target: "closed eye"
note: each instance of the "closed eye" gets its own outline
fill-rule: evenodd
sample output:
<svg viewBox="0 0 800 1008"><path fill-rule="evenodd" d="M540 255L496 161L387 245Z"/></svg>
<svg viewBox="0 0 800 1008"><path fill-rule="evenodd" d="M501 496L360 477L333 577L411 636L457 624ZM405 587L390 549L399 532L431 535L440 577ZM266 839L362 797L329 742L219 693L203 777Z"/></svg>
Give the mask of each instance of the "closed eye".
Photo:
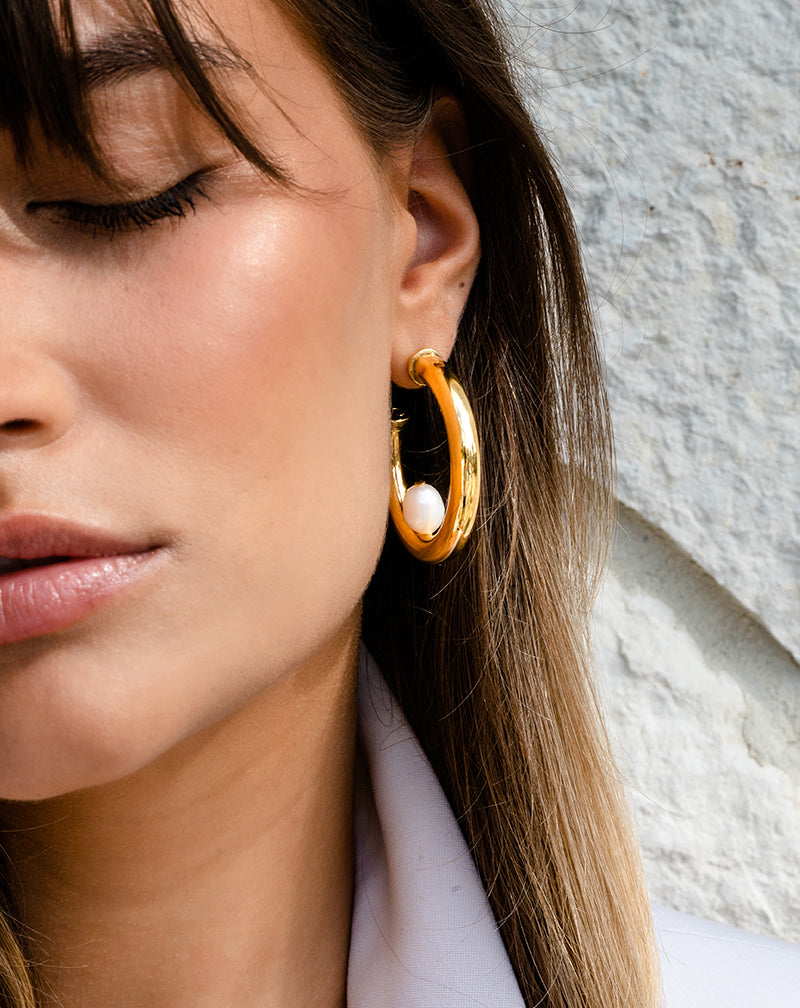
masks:
<svg viewBox="0 0 800 1008"><path fill-rule="evenodd" d="M27 205L28 213L45 209L55 213L59 218L95 234L102 234L112 237L118 233L135 230L143 230L167 219L180 220L196 212L197 200L210 198L201 183L204 172L196 172L173 186L151 197L133 202L105 203L90 203L70 200L60 201L32 202Z"/></svg>

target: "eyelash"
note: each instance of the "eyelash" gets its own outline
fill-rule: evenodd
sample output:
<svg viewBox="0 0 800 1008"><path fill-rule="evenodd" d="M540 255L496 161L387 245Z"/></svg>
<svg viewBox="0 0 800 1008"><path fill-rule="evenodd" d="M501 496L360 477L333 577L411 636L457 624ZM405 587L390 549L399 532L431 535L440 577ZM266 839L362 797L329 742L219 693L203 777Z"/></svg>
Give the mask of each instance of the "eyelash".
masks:
<svg viewBox="0 0 800 1008"><path fill-rule="evenodd" d="M166 190L152 197L129 203L91 204L74 201L64 201L51 204L61 217L81 228L97 233L103 233L111 237L119 233L134 230L142 231L166 219L179 220L196 211L196 200L210 198L202 186L199 175L195 173Z"/></svg>

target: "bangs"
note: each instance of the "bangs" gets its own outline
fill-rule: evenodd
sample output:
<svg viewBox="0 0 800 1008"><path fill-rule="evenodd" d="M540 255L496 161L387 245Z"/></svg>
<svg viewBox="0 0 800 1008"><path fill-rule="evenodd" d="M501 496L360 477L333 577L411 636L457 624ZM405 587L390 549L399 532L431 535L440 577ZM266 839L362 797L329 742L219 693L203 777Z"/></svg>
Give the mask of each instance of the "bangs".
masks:
<svg viewBox="0 0 800 1008"><path fill-rule="evenodd" d="M25 162L30 154L33 127L39 127L50 143L91 163L97 159L87 107L85 82L82 77L70 5L64 0L56 12L47 0L4 0L0 17L0 50L4 54L0 64L0 126L9 132L18 158Z"/></svg>
<svg viewBox="0 0 800 1008"><path fill-rule="evenodd" d="M70 0L2 0L0 19L0 127L10 134L16 156L24 164L31 159L34 133L41 134L47 144L83 161L99 174L106 174L103 156L94 136L89 89L112 72L118 77L146 66L166 69L242 155L266 175L282 183L288 183L287 175L248 138L224 99L210 79L205 68L239 69L253 75L250 65L229 47L217 47L190 39L183 27L170 0L148 0L129 10L134 19L129 29L115 34L110 44L98 52L83 52L79 44Z"/></svg>

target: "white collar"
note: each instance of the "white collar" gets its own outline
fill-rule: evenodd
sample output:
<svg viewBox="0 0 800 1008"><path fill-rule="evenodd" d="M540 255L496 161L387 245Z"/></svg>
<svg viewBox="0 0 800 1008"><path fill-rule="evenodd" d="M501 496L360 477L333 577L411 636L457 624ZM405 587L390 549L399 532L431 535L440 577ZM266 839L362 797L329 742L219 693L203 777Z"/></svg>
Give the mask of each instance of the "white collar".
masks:
<svg viewBox="0 0 800 1008"><path fill-rule="evenodd" d="M348 1008L524 1008L524 1003L481 882L442 788L374 661L362 648L359 682L359 725L369 780L362 778L356 789L356 875L348 977ZM797 1008L800 985L800 948L657 907L653 908L663 973L665 1003L675 1008Z"/></svg>
<svg viewBox="0 0 800 1008"><path fill-rule="evenodd" d="M373 659L362 648L359 683L359 725L369 778L356 787L356 878L348 977L348 1008L524 1008L524 1003L481 881L442 788Z"/></svg>

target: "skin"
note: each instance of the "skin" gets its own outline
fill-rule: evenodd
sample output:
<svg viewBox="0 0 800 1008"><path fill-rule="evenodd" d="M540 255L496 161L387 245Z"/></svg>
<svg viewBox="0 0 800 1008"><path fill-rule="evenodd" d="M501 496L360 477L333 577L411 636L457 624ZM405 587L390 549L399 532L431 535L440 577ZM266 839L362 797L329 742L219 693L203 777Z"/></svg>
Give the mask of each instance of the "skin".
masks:
<svg viewBox="0 0 800 1008"><path fill-rule="evenodd" d="M458 131L458 109L443 99L426 134L379 163L355 130L333 87L303 41L269 5L219 1L205 5L234 46L249 58L267 87L233 74L224 79L256 142L290 168L298 189L265 180L219 137L165 72L154 71L99 89L94 99L99 139L120 181L110 186L40 142L29 170L16 163L7 137L0 139L0 519L22 512L55 516L161 547L145 576L97 612L57 634L0 647L0 813L28 924L35 932L51 997L67 1006L344 1005L352 881L351 800L355 743L354 696L360 601L382 547L388 506L390 383L408 384L404 362L423 345L449 353L479 255L478 224L447 153ZM205 198L182 220L108 236L64 220L63 202L114 203L147 197L202 169ZM125 24L121 9L94 2L77 6L81 37L91 39Z"/></svg>

